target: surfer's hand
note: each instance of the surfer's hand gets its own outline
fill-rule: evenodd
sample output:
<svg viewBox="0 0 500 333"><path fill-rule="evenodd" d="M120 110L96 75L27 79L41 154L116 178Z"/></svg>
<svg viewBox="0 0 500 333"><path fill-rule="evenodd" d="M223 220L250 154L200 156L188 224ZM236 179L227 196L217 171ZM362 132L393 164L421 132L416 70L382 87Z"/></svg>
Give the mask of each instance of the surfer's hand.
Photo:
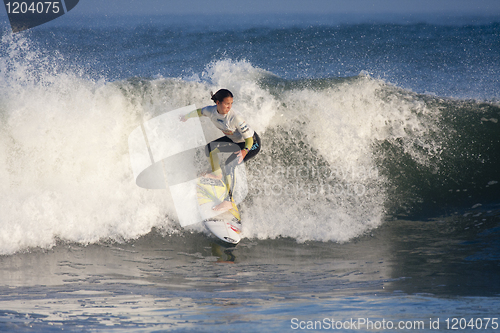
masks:
<svg viewBox="0 0 500 333"><path fill-rule="evenodd" d="M185 115L183 115L179 117L180 121L182 122L186 122L187 121L187 117L186 119Z"/></svg>
<svg viewBox="0 0 500 333"><path fill-rule="evenodd" d="M242 150L234 153L237 154L238 154L239 159L239 163L238 161L239 165L243 160L247 154L248 153L247 150L244 149Z"/></svg>

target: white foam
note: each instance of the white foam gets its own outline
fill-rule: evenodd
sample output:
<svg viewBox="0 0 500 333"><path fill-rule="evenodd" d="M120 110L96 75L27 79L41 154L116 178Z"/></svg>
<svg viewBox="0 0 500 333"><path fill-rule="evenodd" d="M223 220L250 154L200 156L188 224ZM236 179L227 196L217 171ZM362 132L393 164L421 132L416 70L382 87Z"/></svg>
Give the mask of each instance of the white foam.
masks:
<svg viewBox="0 0 500 333"><path fill-rule="evenodd" d="M0 129L0 172L1 180L0 200L2 204L0 220L0 253L10 253L32 247L50 247L59 239L84 243L90 243L109 238L120 239L137 237L150 231L153 226L170 224L165 217L168 212L163 193L143 190L135 186L128 156L127 136L138 123L139 108L127 99L117 85L85 80L71 74L54 75L41 69L37 72L44 82L28 80L28 71L34 71L27 64L13 55L18 68L12 68L0 78L3 88L0 96L2 123Z"/></svg>
<svg viewBox="0 0 500 333"><path fill-rule="evenodd" d="M263 140L263 152L252 161L248 174L249 193L242 206L244 236L257 238L292 237L298 240L345 241L382 224L386 181L377 173L372 148L377 140L402 138L406 149L418 158L423 146L414 138L423 137L431 125L421 117L429 112L424 106L400 96L379 96L383 83L367 77L322 89L296 89L275 97L259 84L259 79L268 74L246 62L220 61L209 64L200 79L185 80L160 78L142 83L92 81L67 71L56 70L45 65L36 68L25 58L30 49L26 41L2 40L9 47L8 56L0 60L0 177L2 185L0 189L0 254L7 254L33 247L51 248L58 239L86 244L108 239L132 239L148 233L154 227L166 230L175 230L178 224L171 198L166 190L146 190L135 185L127 143L130 133L145 121L171 110L193 104L199 107L211 104L209 92L222 88L229 88L235 96L234 107L262 137L270 130L299 132L304 143L316 153L304 150L303 164L295 164L274 158L281 148ZM308 177L279 174L262 180L259 173L267 166L277 167L306 166ZM311 176L312 169L318 170L317 158L327 162L335 174L325 178ZM281 187L281 193L265 194L258 184ZM212 140L222 135L202 118L209 129L207 139ZM41 56L34 50L30 58Z"/></svg>
<svg viewBox="0 0 500 333"><path fill-rule="evenodd" d="M260 172L255 173L253 193L257 193L246 211L248 217L244 224L244 236L249 237L291 237L301 241L313 240L330 241L346 241L380 225L383 221L388 181L378 172L374 147L383 140L397 141L418 163L427 164L437 144L428 140L429 134L438 130L433 120L434 114L422 104L396 91L388 95L390 88L380 81L362 75L358 79L324 88L302 88L285 92L280 100L278 113L285 116L275 118L274 126L280 126L276 136L283 135L286 139L276 141L285 147L268 147L275 151L290 149L299 151L300 161L277 161L272 158L266 164L273 164L267 176ZM324 167L318 157L329 163Z"/></svg>

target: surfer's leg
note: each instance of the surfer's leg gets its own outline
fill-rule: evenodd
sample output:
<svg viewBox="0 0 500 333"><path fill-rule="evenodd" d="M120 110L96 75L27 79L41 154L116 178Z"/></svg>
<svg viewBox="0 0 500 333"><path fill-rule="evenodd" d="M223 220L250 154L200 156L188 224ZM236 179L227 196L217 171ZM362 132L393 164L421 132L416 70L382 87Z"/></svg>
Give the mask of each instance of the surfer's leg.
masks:
<svg viewBox="0 0 500 333"><path fill-rule="evenodd" d="M217 158L216 162L220 161L216 156L216 148L220 152L237 152L244 149L244 142L238 143L234 143L231 139L226 136L224 136L209 143L206 147L206 154L211 160L212 170L215 171L214 164L216 164L215 168L220 167L220 163L213 163L212 160ZM245 162L253 157L258 154L261 148L261 142L260 138L257 133L254 133L253 139L254 143L243 160ZM237 154L231 154L224 163L226 175L232 173L232 171L239 163Z"/></svg>
<svg viewBox="0 0 500 333"><path fill-rule="evenodd" d="M223 211L228 210L232 208L232 191L235 185L235 179L234 175L235 169L239 162L236 154L232 154L226 161L224 167L225 178L224 181L228 190L225 200L220 204L212 208L217 211ZM260 137L254 132L254 143L253 145L245 157L243 163L252 158L259 153L261 148L261 144ZM244 149L244 143L240 143L236 144L231 141L229 146L227 145L227 141L221 141L216 144L221 145L217 147L225 150L225 152L233 152ZM226 142L225 144L222 143Z"/></svg>
<svg viewBox="0 0 500 333"><path fill-rule="evenodd" d="M210 152L211 151L217 148L220 152L234 152L238 150L239 148L239 144L234 143L229 137L225 136L212 141L208 144L207 145L205 151L206 155L208 156Z"/></svg>
<svg viewBox="0 0 500 333"><path fill-rule="evenodd" d="M240 150L244 148L244 143L234 143L229 137L225 136L213 141L206 145L205 150L206 155L209 159L210 164L212 169L212 175L205 174L205 176L212 178L221 179L223 178L223 173L221 169L218 153L223 152L225 153L230 152L235 152ZM237 155L231 154L224 164L225 166L233 162L233 161ZM224 172L228 169L224 168Z"/></svg>
<svg viewBox="0 0 500 333"><path fill-rule="evenodd" d="M224 171L226 175L234 175L234 169L240 164L236 154L232 154L226 161L224 165ZM242 162L245 162L252 158L258 154L261 148L261 144L260 137L255 132L253 138L254 140L254 144L248 152ZM240 150L244 149L244 143L233 144L237 145Z"/></svg>
<svg viewBox="0 0 500 333"><path fill-rule="evenodd" d="M209 153L209 161L211 166L212 172L212 174L208 173L204 174L204 176L206 176L210 178L221 179L222 179L222 172L218 155L219 152L217 148L216 148Z"/></svg>
<svg viewBox="0 0 500 333"><path fill-rule="evenodd" d="M227 211L233 208L232 202L226 200L221 203L213 208L213 210L218 211Z"/></svg>
<svg viewBox="0 0 500 333"><path fill-rule="evenodd" d="M235 184L235 168L240 164L236 154L232 154L226 161L224 167L225 180L224 180L227 187L228 191L225 201L232 201L232 192L234 188ZM260 137L254 132L254 143L253 145L245 157L242 162L245 162L250 159L257 155L261 148L261 144ZM237 144L239 149L244 149L244 143Z"/></svg>
<svg viewBox="0 0 500 333"><path fill-rule="evenodd" d="M261 142L260 138L256 132L255 131L253 138L253 142L254 142L251 148L245 157L243 161L244 162L245 162L250 159L257 155L260 152L261 148Z"/></svg>
<svg viewBox="0 0 500 333"><path fill-rule="evenodd" d="M234 169L233 169L228 172L226 172L226 174L224 178L224 182L226 186L227 191L224 200L218 205L213 208L213 210L220 211L225 211L230 210L233 206L233 189L235 185Z"/></svg>
<svg viewBox="0 0 500 333"><path fill-rule="evenodd" d="M212 174L204 174L204 176L217 179L222 179L222 172L218 155L219 152L227 150L227 146L233 141L227 137L222 137L213 141L206 145L205 149L205 153L209 160L210 166L211 166Z"/></svg>

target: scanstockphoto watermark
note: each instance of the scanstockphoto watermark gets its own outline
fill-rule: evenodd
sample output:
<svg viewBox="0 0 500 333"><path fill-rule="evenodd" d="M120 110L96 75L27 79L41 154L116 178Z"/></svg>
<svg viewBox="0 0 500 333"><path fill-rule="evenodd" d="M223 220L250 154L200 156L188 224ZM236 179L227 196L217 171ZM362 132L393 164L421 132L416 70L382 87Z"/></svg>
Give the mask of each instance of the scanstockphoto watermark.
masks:
<svg viewBox="0 0 500 333"><path fill-rule="evenodd" d="M271 183L263 182L254 185L255 194L261 196L274 196L305 197L310 200L316 196L356 197L360 197L366 195L368 190L366 185L361 183L338 183L333 181L317 183L307 183L296 181L292 183L281 183L277 182Z"/></svg>
<svg viewBox="0 0 500 333"><path fill-rule="evenodd" d="M315 331L326 330L371 330L414 330L439 329L439 320L434 320L430 319L429 322L422 320L417 320L395 321L383 319L357 318L353 318L346 320L336 320L332 318L325 318L321 320L300 320L297 318L291 318L291 330L311 330Z"/></svg>
<svg viewBox="0 0 500 333"><path fill-rule="evenodd" d="M257 177L261 181L254 183L254 189L258 195L269 196L275 196L304 197L310 199L316 196L357 197L367 195L369 184L378 179L379 173L376 167L352 166L348 167L332 167L308 165L304 166L290 166L286 167L282 166L274 167L270 165L256 171L253 175Z"/></svg>
<svg viewBox="0 0 500 333"><path fill-rule="evenodd" d="M188 122L181 122L179 118L197 109L195 105L190 105L181 108L169 111L146 121L132 131L129 136L128 141L131 166L136 184L140 187L148 189L168 190L180 224L182 227L201 222L206 219L214 217L223 213L210 209L203 217L199 211L200 204L197 199L198 184L200 180L199 171L195 162L197 153L207 145L209 141L205 136L201 120L197 117ZM235 204L239 203L247 196L246 171L244 163L238 166L239 172L242 176L239 182L238 195L234 199Z"/></svg>
<svg viewBox="0 0 500 333"><path fill-rule="evenodd" d="M398 320L398 321L382 319L374 319L363 317L341 320L337 320L333 318L324 318L321 320L301 320L293 317L290 321L290 328L293 330L311 330L315 331L328 330L340 330L344 331L351 330L367 330L371 331L390 330L398 331L409 330L414 330L437 331L441 330L482 331L493 332L500 331L500 327L499 318L485 317L464 317L430 318L427 320Z"/></svg>
<svg viewBox="0 0 500 333"><path fill-rule="evenodd" d="M358 181L364 181L370 179L375 179L379 177L379 172L377 167L373 166L368 167L361 165L335 166L317 166L307 163L306 165L274 166L270 164L256 170L255 171L255 176L262 180L277 179L291 179L314 180L314 179L327 180Z"/></svg>

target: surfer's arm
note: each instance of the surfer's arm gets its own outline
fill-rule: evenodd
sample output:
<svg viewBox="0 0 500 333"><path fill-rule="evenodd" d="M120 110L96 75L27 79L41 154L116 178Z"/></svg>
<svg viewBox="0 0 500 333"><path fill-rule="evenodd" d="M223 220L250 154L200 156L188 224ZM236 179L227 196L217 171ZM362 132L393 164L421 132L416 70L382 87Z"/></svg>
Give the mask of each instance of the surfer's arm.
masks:
<svg viewBox="0 0 500 333"><path fill-rule="evenodd" d="M253 145L253 137L250 137L245 139L245 142L244 151L245 149L247 153L251 148Z"/></svg>
<svg viewBox="0 0 500 333"><path fill-rule="evenodd" d="M180 117L180 120L184 122L188 120L186 119L197 117L201 117L202 115L202 109L197 109L185 115Z"/></svg>
<svg viewBox="0 0 500 333"><path fill-rule="evenodd" d="M239 163L241 163L248 153L253 145L253 137L250 137L245 139L245 144L244 148L240 151L235 152L236 155L237 153L239 160L238 164Z"/></svg>
<svg viewBox="0 0 500 333"><path fill-rule="evenodd" d="M241 151L237 152L234 154L238 154L239 162L240 163L241 163L251 149L253 145L253 137L254 131L249 128L249 127L244 120L239 117L235 117L235 121L237 125L236 127L241 134L245 141L245 143L244 147Z"/></svg>

